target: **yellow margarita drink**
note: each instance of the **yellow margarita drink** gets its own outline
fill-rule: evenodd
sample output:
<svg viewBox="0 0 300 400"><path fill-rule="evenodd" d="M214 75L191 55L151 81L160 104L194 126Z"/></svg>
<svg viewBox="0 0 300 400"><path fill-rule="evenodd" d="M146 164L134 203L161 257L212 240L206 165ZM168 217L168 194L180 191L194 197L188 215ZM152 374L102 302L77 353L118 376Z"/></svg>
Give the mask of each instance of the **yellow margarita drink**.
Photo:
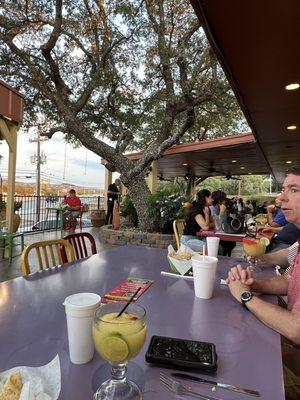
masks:
<svg viewBox="0 0 300 400"><path fill-rule="evenodd" d="M93 329L93 336L96 349L101 356L111 364L121 364L126 363L138 354L145 341L146 335L146 325L145 318L141 318L134 313L125 311L120 317L117 317L118 312L110 312L101 316L98 320L94 322Z"/></svg>
<svg viewBox="0 0 300 400"><path fill-rule="evenodd" d="M266 238L257 239L251 238L244 238L243 241L243 247L245 252L248 256L255 257L259 258L265 254L267 245L269 244L269 240Z"/></svg>

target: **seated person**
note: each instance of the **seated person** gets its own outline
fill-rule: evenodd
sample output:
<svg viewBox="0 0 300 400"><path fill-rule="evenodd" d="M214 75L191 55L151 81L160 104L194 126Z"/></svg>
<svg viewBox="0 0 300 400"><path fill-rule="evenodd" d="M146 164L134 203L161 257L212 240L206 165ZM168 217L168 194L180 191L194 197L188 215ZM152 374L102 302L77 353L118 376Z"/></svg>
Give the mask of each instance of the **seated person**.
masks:
<svg viewBox="0 0 300 400"><path fill-rule="evenodd" d="M212 193L213 204L210 208L211 211L213 206L214 211L212 214L214 219L215 225L217 229L222 229L222 224L226 219L228 215L229 209L227 206L230 203L226 197L226 193L220 190L218 190ZM225 256L231 256L231 253L236 244L235 242L229 241L220 240L219 254Z"/></svg>
<svg viewBox="0 0 300 400"><path fill-rule="evenodd" d="M252 216L254 212L254 208L250 200L246 200L245 211L246 214L251 214L251 216Z"/></svg>
<svg viewBox="0 0 300 400"><path fill-rule="evenodd" d="M76 192L73 188L69 192L69 196L67 196L64 202L64 204L68 205L68 209L63 213L63 225L64 229L70 233L74 233L76 228L77 221L76 219L80 214L81 207L81 203L80 199L76 196Z"/></svg>
<svg viewBox="0 0 300 400"><path fill-rule="evenodd" d="M230 291L234 298L241 303L263 323L280 334L284 337L283 348L284 375L286 398L288 400L295 400L300 398L300 353L299 349L300 341L300 253L299 248L287 275L272 277L274 278L259 280L253 277L250 269L244 269L239 265L231 269L228 275L227 283ZM287 176L284 182L284 192L279 196L282 203L282 210L288 222L300 228L300 168L294 168L287 172ZM287 310L281 307L268 302L261 297L255 295L254 292L283 296L287 295L288 303ZM263 257L271 259L275 257L281 257L283 262L287 264L287 256L289 252L286 248L274 253ZM293 347L292 351L289 350Z"/></svg>
<svg viewBox="0 0 300 400"><path fill-rule="evenodd" d="M196 235L198 231L204 230L208 230L214 228L214 224L209 207L213 201L210 190L205 189L200 191L196 195L196 201L194 201L189 209L185 220L186 224L183 234L181 237L181 244L185 244L195 251L201 251L205 243L205 238L197 238Z"/></svg>
<svg viewBox="0 0 300 400"><path fill-rule="evenodd" d="M270 245L267 251L267 252L271 252L276 251L283 248L288 248L300 238L300 228L291 223L286 224L271 241ZM264 228L263 232L267 231Z"/></svg>
<svg viewBox="0 0 300 400"><path fill-rule="evenodd" d="M287 223L287 221L282 210L281 209L281 205L280 196L277 196L275 200L275 204L269 205L267 208L268 219L268 223L265 227L263 231L266 231L276 233L280 232L282 229Z"/></svg>

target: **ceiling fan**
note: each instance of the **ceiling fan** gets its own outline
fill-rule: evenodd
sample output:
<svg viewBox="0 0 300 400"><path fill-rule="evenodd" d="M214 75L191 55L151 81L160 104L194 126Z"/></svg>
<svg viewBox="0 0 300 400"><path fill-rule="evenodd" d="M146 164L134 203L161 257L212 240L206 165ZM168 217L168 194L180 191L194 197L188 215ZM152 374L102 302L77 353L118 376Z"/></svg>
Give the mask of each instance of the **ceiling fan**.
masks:
<svg viewBox="0 0 300 400"><path fill-rule="evenodd" d="M210 166L207 168L208 172L212 174L217 173L215 174L223 175L225 179L229 180L232 179L239 180L240 178L232 176L232 173L231 175L230 171L225 172L216 170L213 164L213 161L210 161Z"/></svg>
<svg viewBox="0 0 300 400"><path fill-rule="evenodd" d="M237 180L241 180L241 178L233 176L232 176L230 172L228 171L224 177L226 180L232 180L230 179Z"/></svg>
<svg viewBox="0 0 300 400"><path fill-rule="evenodd" d="M171 180L170 179L166 179L163 175L162 173L158 176L158 180L161 181L166 181L171 182Z"/></svg>

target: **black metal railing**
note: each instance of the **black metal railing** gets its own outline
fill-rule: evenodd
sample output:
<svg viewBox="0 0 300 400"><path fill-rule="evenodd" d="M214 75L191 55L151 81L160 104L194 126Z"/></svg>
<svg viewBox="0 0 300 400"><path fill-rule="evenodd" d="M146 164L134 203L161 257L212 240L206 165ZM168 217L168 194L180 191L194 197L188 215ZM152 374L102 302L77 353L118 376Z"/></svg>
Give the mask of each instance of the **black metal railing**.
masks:
<svg viewBox="0 0 300 400"><path fill-rule="evenodd" d="M19 201L23 203L20 209L14 212L20 214L21 220L18 232L24 232L49 230L55 228L56 213L55 208L60 206L64 200L64 196L58 196L54 195L50 196L14 196L15 206L18 206ZM83 212L82 218L84 226L90 226L90 211L103 208L104 204L104 197L100 196L80 196L81 203L88 206L84 208L87 210ZM3 203L7 201L7 196L3 194L2 199ZM48 210L52 208L55 210Z"/></svg>

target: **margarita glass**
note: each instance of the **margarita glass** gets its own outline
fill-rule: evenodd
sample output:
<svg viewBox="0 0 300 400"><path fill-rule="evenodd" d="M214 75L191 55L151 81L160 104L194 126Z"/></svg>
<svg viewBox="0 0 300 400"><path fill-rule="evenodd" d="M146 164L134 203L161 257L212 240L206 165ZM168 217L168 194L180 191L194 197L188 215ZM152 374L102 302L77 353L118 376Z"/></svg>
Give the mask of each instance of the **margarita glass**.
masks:
<svg viewBox="0 0 300 400"><path fill-rule="evenodd" d="M251 257L254 261L255 262L249 261L250 265L250 269L253 271L261 271L261 268L257 266L257 260L263 256L265 254L267 245L270 243L269 239L264 237L263 237L259 239L247 237L243 238L243 248L246 255Z"/></svg>
<svg viewBox="0 0 300 400"><path fill-rule="evenodd" d="M124 306L124 302L119 302L105 305L97 309L95 313L93 327L93 336L96 349L100 356L111 364L111 371L112 377L100 386L94 395L94 400L139 400L143 398L140 390L136 384L126 379L126 364L139 353L145 341L146 335L146 311L142 307L135 304L130 304L119 318L117 316Z"/></svg>

